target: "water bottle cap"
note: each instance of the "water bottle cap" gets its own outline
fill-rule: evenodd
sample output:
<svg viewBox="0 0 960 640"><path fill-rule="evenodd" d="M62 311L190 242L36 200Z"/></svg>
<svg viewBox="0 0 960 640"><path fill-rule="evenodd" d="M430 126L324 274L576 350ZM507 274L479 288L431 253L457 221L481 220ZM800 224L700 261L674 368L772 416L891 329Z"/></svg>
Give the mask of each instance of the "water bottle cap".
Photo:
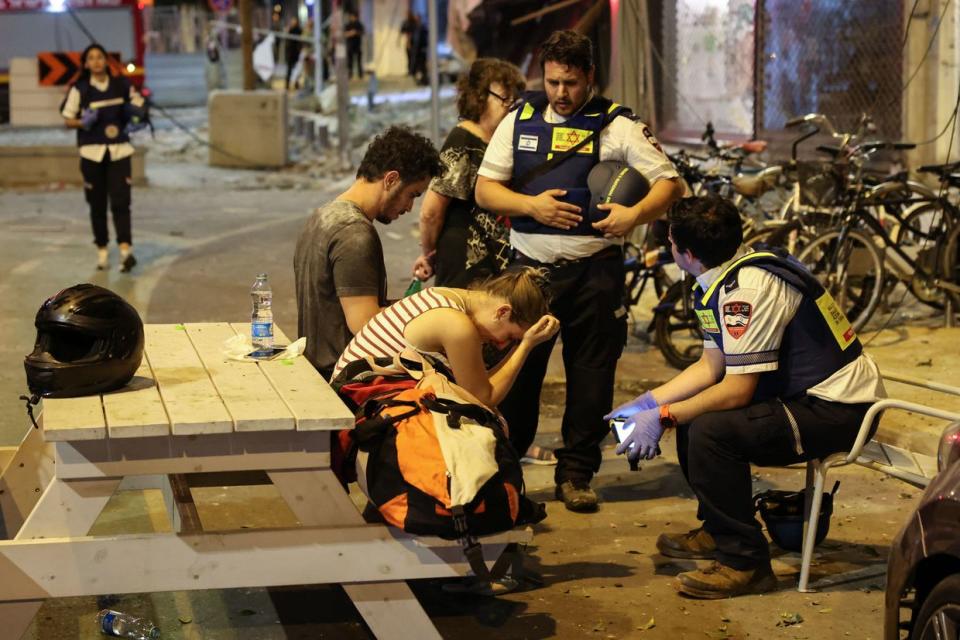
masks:
<svg viewBox="0 0 960 640"><path fill-rule="evenodd" d="M268 276L267 273L261 273L257 275L257 279L267 279Z"/></svg>

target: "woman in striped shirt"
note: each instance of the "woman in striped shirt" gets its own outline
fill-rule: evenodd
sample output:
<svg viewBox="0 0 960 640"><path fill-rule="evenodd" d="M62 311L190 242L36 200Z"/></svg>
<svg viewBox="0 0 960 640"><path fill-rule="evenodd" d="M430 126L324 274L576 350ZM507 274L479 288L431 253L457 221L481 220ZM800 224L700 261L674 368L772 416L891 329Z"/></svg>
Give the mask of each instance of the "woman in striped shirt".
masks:
<svg viewBox="0 0 960 640"><path fill-rule="evenodd" d="M349 343L334 369L333 378L350 362L370 357L391 357L407 349L437 358L449 367L457 383L489 407L496 407L505 396L533 347L552 338L559 329L559 321L549 314L549 302L545 293L543 272L526 266L475 284L467 289L433 287L398 301L373 317ZM488 372L485 367L482 352L484 342L504 350L512 341L517 343L504 359Z"/></svg>

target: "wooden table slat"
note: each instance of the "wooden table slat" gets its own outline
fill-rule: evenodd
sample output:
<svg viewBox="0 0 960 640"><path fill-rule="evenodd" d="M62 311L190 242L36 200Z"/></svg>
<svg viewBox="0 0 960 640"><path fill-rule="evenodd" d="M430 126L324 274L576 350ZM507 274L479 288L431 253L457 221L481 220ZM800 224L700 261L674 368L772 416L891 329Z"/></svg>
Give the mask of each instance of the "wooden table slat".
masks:
<svg viewBox="0 0 960 640"><path fill-rule="evenodd" d="M236 334L228 323L199 323L186 325L187 333L235 423L237 432L259 431L293 430L295 426L294 418L256 362L240 362L228 360L223 353L224 343Z"/></svg>
<svg viewBox="0 0 960 640"><path fill-rule="evenodd" d="M316 371L306 358L301 356L289 361L275 360L260 362L259 366L279 395L295 417L297 431L351 429L354 425L354 416L327 383ZM287 344L291 342L283 331L274 326L276 344ZM237 333L248 331L250 325L235 323L231 325Z"/></svg>
<svg viewBox="0 0 960 640"><path fill-rule="evenodd" d="M106 425L101 397L97 396L55 399L49 398L42 401L42 417L40 421L43 428L44 439L48 441L93 440L106 438Z"/></svg>
<svg viewBox="0 0 960 640"><path fill-rule="evenodd" d="M222 401L190 339L181 325L145 325L149 361L174 435L190 435L232 432L234 427L233 419Z"/></svg>
<svg viewBox="0 0 960 640"><path fill-rule="evenodd" d="M162 436L170 434L170 421L163 404L149 361L149 354L145 354L142 362L128 388L102 395L108 433L110 438Z"/></svg>

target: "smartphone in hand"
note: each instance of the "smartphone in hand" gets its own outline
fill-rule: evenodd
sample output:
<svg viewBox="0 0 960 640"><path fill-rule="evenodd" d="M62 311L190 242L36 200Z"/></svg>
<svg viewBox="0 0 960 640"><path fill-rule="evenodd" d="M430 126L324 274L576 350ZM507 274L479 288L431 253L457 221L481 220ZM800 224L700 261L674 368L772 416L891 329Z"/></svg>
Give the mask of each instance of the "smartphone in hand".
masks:
<svg viewBox="0 0 960 640"><path fill-rule="evenodd" d="M610 422L613 433L617 443L622 443L632 432L636 424L631 423L629 427L626 426L627 418L617 418L613 418Z"/></svg>

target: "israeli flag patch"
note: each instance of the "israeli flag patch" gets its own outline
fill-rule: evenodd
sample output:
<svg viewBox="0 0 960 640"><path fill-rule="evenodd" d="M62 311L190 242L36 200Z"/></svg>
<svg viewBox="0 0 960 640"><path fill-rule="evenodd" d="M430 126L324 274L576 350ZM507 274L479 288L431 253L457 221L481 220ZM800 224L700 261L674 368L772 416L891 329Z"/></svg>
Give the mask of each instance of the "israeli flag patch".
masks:
<svg viewBox="0 0 960 640"><path fill-rule="evenodd" d="M519 138L518 146L519 150L528 151L538 151L538 136L535 135L521 134Z"/></svg>

